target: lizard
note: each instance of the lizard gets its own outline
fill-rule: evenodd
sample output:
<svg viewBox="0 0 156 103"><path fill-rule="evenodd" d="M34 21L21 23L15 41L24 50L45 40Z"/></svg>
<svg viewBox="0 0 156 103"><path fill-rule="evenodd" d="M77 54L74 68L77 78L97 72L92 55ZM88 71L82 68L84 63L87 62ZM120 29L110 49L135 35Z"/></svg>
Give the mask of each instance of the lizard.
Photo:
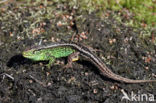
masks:
<svg viewBox="0 0 156 103"><path fill-rule="evenodd" d="M156 80L135 80L126 78L116 74L112 72L100 58L96 55L93 52L90 48L79 43L74 43L75 42L71 43L53 43L46 45L40 45L24 51L23 50L22 55L26 58L30 59L34 61L49 61L48 65L47 65L50 69L51 65L55 62L55 59L64 57L68 57L68 62L65 67L71 67L73 61L75 61L79 59L79 56L81 56L87 59L88 60L98 68L102 75L108 78L119 82L129 83L139 83L152 82L156 82Z"/></svg>

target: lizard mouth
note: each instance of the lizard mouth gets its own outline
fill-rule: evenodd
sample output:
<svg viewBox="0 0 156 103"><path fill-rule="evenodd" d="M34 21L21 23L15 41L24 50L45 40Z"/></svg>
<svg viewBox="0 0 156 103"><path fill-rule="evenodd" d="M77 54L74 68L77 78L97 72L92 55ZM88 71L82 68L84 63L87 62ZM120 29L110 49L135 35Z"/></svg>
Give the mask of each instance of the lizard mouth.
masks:
<svg viewBox="0 0 156 103"><path fill-rule="evenodd" d="M25 57L29 57L30 55L26 52L25 51L21 54Z"/></svg>

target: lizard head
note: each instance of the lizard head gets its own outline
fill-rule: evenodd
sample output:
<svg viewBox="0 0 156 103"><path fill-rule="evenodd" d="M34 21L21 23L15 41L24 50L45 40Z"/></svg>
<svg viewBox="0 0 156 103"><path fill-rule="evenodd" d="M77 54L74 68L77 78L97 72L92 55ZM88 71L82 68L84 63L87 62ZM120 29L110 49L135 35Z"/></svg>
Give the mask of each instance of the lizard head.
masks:
<svg viewBox="0 0 156 103"><path fill-rule="evenodd" d="M37 51L32 49L31 50L27 50L22 53L22 55L26 58L36 61L44 60L44 53L40 52L42 51Z"/></svg>

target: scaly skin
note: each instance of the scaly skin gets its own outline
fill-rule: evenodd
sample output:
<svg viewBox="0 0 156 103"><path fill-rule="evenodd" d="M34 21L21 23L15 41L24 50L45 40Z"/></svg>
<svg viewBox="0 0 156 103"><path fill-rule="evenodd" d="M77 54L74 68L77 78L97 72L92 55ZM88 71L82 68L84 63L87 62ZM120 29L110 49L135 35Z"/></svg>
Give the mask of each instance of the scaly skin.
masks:
<svg viewBox="0 0 156 103"><path fill-rule="evenodd" d="M23 56L26 58L30 59L34 61L41 61L48 60L49 62L48 67L49 69L51 65L52 65L56 58L66 57L75 52L75 50L71 48L67 47L57 47L54 49L50 49L52 48L46 49L42 49L38 51L39 50L30 49L32 50L25 51L23 52Z"/></svg>
<svg viewBox="0 0 156 103"><path fill-rule="evenodd" d="M24 51L23 54L24 57L31 59L35 61L38 61L49 60L48 68L49 67L50 69L50 67L57 57L58 58L65 57L67 56L71 58L67 58L70 65L72 61L72 59L70 59L74 57L74 55L79 55L87 59L93 63L101 72L103 75L111 79L122 82L127 83L137 83L152 82L156 82L156 80L134 80L126 78L123 77L114 73L103 63L101 59L94 54L88 47L79 44L73 43L59 43L55 44L52 44L46 45L35 47L29 50Z"/></svg>

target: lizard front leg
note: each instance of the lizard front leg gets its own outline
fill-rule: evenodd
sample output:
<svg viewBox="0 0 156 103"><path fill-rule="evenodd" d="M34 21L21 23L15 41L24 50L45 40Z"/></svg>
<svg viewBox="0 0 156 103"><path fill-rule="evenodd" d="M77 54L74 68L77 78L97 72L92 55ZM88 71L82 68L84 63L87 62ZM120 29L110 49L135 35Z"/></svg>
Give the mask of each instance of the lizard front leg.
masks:
<svg viewBox="0 0 156 103"><path fill-rule="evenodd" d="M53 56L51 56L48 52L46 55L49 61L50 62L46 65L50 70L50 68L55 61L56 58Z"/></svg>
<svg viewBox="0 0 156 103"><path fill-rule="evenodd" d="M55 59L56 58L52 57L49 59L49 63L47 65L48 68L50 69L50 68L55 61Z"/></svg>

